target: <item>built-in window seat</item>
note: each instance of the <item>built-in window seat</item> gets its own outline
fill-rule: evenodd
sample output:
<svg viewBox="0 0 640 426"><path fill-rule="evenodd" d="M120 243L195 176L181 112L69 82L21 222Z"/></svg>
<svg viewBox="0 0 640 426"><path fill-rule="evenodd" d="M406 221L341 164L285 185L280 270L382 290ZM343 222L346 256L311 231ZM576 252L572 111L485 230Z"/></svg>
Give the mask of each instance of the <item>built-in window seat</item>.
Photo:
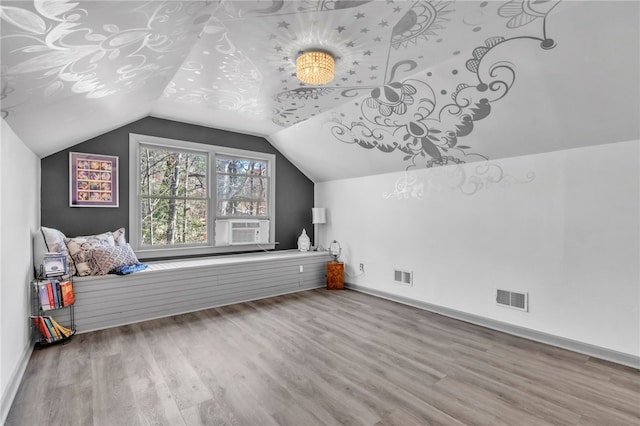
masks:
<svg viewBox="0 0 640 426"><path fill-rule="evenodd" d="M81 333L219 306L305 290L325 286L326 263L329 259L327 252L300 252L296 250L277 251L190 259L147 262L149 267L145 270L128 275L111 275L74 277L75 307L75 320L77 332Z"/></svg>

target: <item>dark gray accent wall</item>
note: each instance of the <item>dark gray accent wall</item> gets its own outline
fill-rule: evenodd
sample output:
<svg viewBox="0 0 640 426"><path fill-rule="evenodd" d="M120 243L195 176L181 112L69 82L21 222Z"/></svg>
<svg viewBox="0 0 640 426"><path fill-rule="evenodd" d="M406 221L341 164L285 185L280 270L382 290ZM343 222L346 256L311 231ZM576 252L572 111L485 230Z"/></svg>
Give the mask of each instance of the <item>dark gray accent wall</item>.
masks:
<svg viewBox="0 0 640 426"><path fill-rule="evenodd" d="M276 240L279 244L276 249L289 249L297 247L297 238L304 227L313 239L313 226L311 222L311 211L314 200L314 185L311 181L264 138L151 117L146 117L115 130L96 137L41 159L41 225L58 229L68 236L87 235L114 230L124 226L129 232L129 134L134 133L275 154L276 158ZM76 152L119 156L119 208L94 207L90 208L69 207L69 152Z"/></svg>

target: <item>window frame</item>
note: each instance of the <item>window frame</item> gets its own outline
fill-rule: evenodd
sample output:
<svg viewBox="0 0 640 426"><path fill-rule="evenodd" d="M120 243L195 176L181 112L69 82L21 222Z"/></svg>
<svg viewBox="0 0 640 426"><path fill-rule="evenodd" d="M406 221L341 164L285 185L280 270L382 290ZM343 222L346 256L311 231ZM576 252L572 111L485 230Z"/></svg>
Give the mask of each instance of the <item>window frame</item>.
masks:
<svg viewBox="0 0 640 426"><path fill-rule="evenodd" d="M232 253L274 249L276 245L275 238L275 230L276 156L273 154L167 138L129 133L129 242L138 257L143 259L164 258L198 255ZM201 152L208 154L207 243L194 245L169 245L154 247L142 245L142 227L140 221L141 214L140 169L139 149L141 145L147 145L156 146L160 149L173 149L181 151ZM267 163L267 218L269 222L269 243L215 246L215 226L217 210L217 185L216 160L218 156L224 158L231 157L263 161ZM242 219L254 219L250 217L238 217ZM264 217L256 217L257 220L264 220ZM224 220L230 218L225 216Z"/></svg>

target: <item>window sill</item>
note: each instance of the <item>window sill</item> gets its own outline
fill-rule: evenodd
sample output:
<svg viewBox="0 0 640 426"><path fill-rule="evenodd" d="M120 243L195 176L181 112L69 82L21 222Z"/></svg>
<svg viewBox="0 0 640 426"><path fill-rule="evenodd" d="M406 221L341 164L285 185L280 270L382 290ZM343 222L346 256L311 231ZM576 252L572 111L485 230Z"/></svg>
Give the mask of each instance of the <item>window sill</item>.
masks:
<svg viewBox="0 0 640 426"><path fill-rule="evenodd" d="M150 249L146 248L140 249L133 249L139 260L143 261L155 259L160 259L177 258L191 256L200 256L224 254L231 254L256 251L260 251L275 250L277 243L266 243L264 244L250 244L207 247L162 248Z"/></svg>

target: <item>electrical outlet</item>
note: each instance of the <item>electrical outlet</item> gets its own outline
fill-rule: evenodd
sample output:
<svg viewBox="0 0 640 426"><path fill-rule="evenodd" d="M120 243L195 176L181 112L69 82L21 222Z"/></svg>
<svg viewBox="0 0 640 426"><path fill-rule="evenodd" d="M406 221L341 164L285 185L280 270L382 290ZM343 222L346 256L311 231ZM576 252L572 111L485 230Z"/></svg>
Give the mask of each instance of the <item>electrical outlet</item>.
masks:
<svg viewBox="0 0 640 426"><path fill-rule="evenodd" d="M360 262L359 267L360 272L364 272L364 265L365 264L361 263Z"/></svg>
<svg viewBox="0 0 640 426"><path fill-rule="evenodd" d="M305 266L301 265L299 267L299 272L302 273L304 272L304 267Z"/></svg>

